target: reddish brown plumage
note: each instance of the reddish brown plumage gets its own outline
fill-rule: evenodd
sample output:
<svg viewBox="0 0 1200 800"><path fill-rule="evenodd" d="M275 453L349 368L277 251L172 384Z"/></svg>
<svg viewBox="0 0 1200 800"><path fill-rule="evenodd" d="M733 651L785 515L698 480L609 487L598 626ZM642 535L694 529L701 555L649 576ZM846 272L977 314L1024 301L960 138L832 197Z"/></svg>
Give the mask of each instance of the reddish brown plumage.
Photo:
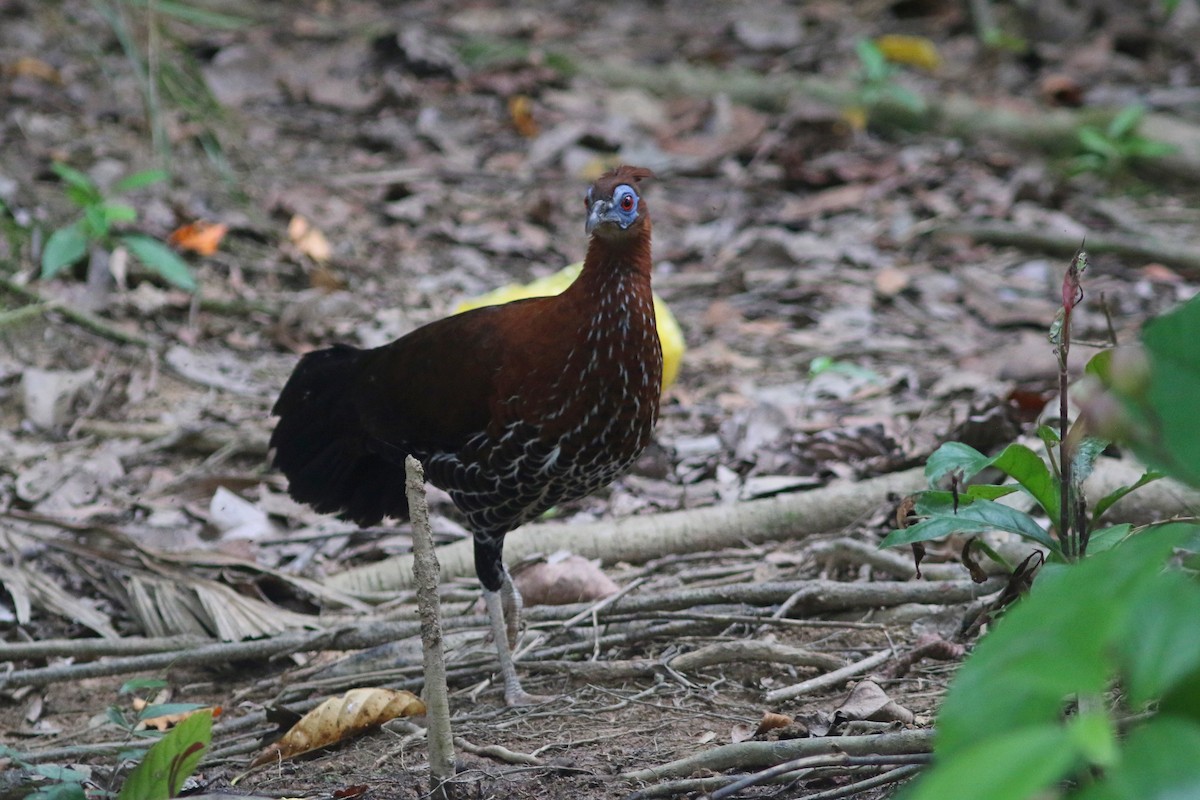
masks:
<svg viewBox="0 0 1200 800"><path fill-rule="evenodd" d="M589 245L581 275L563 294L477 309L431 323L383 347L364 351L340 345L304 356L273 407L280 419L271 439L275 464L289 477L291 494L299 500L367 526L387 516L406 518L403 460L410 453L423 462L429 482L446 490L464 513L476 538L476 569L485 588L495 593L507 579L501 560L503 535L555 504L582 497L608 483L628 467L649 441L661 390L662 359L651 295L651 222L637 184L651 174L642 168L621 167L595 181L587 195Z"/></svg>

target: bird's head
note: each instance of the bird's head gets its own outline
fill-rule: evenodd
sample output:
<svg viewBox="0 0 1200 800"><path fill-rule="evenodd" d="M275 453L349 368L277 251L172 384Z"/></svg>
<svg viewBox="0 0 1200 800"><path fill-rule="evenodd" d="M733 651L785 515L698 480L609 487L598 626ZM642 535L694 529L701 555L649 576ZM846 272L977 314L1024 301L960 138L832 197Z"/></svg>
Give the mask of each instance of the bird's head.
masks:
<svg viewBox="0 0 1200 800"><path fill-rule="evenodd" d="M601 176L589 189L585 197L586 219L585 230L589 236L600 236L607 239L630 236L647 228L649 224L649 211L640 193L639 181L655 177L650 170L642 167L621 166Z"/></svg>

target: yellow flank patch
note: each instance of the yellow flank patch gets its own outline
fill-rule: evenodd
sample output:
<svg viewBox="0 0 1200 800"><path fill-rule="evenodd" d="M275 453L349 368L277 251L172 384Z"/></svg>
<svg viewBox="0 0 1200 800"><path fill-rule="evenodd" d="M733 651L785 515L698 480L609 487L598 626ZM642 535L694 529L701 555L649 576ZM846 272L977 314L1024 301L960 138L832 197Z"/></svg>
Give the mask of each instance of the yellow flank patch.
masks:
<svg viewBox="0 0 1200 800"><path fill-rule="evenodd" d="M501 304L520 299L557 295L566 289L579 274L582 264L574 263L551 275L523 284L507 284L485 294L461 302L455 309L455 314L476 308ZM686 348L683 333L677 321L665 303L655 294L653 299L655 308L656 324L663 352L663 380L662 389L664 394L677 378L682 358Z"/></svg>

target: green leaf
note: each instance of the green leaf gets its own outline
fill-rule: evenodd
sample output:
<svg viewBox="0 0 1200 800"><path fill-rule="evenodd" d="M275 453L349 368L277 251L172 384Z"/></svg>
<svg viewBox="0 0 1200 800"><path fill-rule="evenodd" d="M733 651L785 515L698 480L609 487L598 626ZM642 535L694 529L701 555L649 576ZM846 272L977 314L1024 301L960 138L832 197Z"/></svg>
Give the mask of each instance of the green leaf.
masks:
<svg viewBox="0 0 1200 800"><path fill-rule="evenodd" d="M968 495L960 495L958 509L956 514L950 492L924 492L919 497L914 510L917 515L925 518L916 525L889 533L880 546L887 547L942 538L955 533L1001 530L1012 532L1036 542L1056 554L1062 554L1059 545L1029 514L985 499L972 498Z"/></svg>
<svg viewBox="0 0 1200 800"><path fill-rule="evenodd" d="M957 753L953 760L948 760L922 777L908 800L945 800L949 798L969 798L973 800L1027 800L1064 777L1077 759L1070 737L1062 727L1050 723L1017 729L1002 735L989 737Z"/></svg>
<svg viewBox="0 0 1200 800"><path fill-rule="evenodd" d="M55 162L51 164L51 168L68 186L92 193L99 198L99 192L94 182L85 174L61 162Z"/></svg>
<svg viewBox="0 0 1200 800"><path fill-rule="evenodd" d="M1136 728L1126 740L1122 760L1107 772L1104 780L1112 790L1112 796L1125 800L1184 800L1200 797L1200 760L1194 757L1200 750L1200 722L1161 715Z"/></svg>
<svg viewBox="0 0 1200 800"><path fill-rule="evenodd" d="M1072 743L1090 766L1108 767L1117 762L1119 758L1117 734L1112 718L1105 712L1098 710L1092 710L1079 713L1068 721L1067 727Z"/></svg>
<svg viewBox="0 0 1200 800"><path fill-rule="evenodd" d="M134 173L118 181L113 187L113 192L123 193L148 186L165 180L169 177L167 172L157 169L153 169Z"/></svg>
<svg viewBox="0 0 1200 800"><path fill-rule="evenodd" d="M878 81L886 78L890 71L884 55L875 43L865 38L859 38L855 44L855 50L863 69L863 74L868 81Z"/></svg>
<svg viewBox="0 0 1200 800"><path fill-rule="evenodd" d="M173 250L153 238L138 234L121 235L120 239L139 260L156 272L166 281L184 290L195 291L196 284L188 266Z"/></svg>
<svg viewBox="0 0 1200 800"><path fill-rule="evenodd" d="M93 241L105 239L109 232L109 225L103 204L88 205L84 210L84 217L83 221L86 235Z"/></svg>
<svg viewBox="0 0 1200 800"><path fill-rule="evenodd" d="M1072 466L1071 479L1076 487L1080 487L1093 470L1097 459L1110 443L1108 440L1092 436L1085 436L1077 445L1072 456Z"/></svg>
<svg viewBox="0 0 1200 800"><path fill-rule="evenodd" d="M1103 385L1109 385L1109 379L1110 367L1114 350L1111 347L1098 352L1089 359L1085 367L1085 374L1095 375L1100 380Z"/></svg>
<svg viewBox="0 0 1200 800"><path fill-rule="evenodd" d="M1096 128L1089 126L1083 126L1078 130L1077 135L1080 144L1086 152L1100 157L1107 161L1118 161L1121 157L1120 152L1114 143Z"/></svg>
<svg viewBox="0 0 1200 800"><path fill-rule="evenodd" d="M155 678L136 678L129 680L122 684L118 692L119 695L134 694L141 692L157 691L166 688L169 684L166 680Z"/></svg>
<svg viewBox="0 0 1200 800"><path fill-rule="evenodd" d="M111 202L107 202L100 206L107 225L124 222L131 222L137 220L137 213L134 208L126 204Z"/></svg>
<svg viewBox="0 0 1200 800"><path fill-rule="evenodd" d="M989 461L991 465L1000 469L1015 480L1042 508L1052 522L1058 522L1060 499L1059 494L1059 482L1050 472L1045 462L1033 450L1022 444L1013 444Z"/></svg>
<svg viewBox="0 0 1200 800"><path fill-rule="evenodd" d="M87 252L88 240L80 224L76 223L53 232L48 239L43 250L41 274L42 279L50 279L65 267L72 265L83 259Z"/></svg>
<svg viewBox="0 0 1200 800"><path fill-rule="evenodd" d="M157 12L200 27L222 30L235 30L243 28L253 23L254 19L209 10L192 3L183 3L172 0L157 0L154 7ZM148 0L124 0L130 5L140 8L148 8Z"/></svg>
<svg viewBox="0 0 1200 800"><path fill-rule="evenodd" d="M118 795L118 800L163 800L177 796L184 782L194 771L201 757L211 742L212 713L203 710L188 717L173 728L159 741L150 748L145 757L132 772Z"/></svg>
<svg viewBox="0 0 1200 800"><path fill-rule="evenodd" d="M955 471L961 471L963 481L968 480L984 468L988 462L988 457L974 448L959 442L946 442L931 454L925 465L925 474L931 486L937 486L945 476Z"/></svg>
<svg viewBox="0 0 1200 800"><path fill-rule="evenodd" d="M1113 141L1119 141L1126 138L1136 131L1145 113L1145 108L1139 105L1129 105L1116 114L1107 127L1107 138Z"/></svg>
<svg viewBox="0 0 1200 800"><path fill-rule="evenodd" d="M1142 487L1165 476L1163 473L1150 470L1143 474L1134 484L1121 487L1111 492L1096 503L1092 515L1093 520L1099 520L1106 511L1125 496Z"/></svg>
<svg viewBox="0 0 1200 800"><path fill-rule="evenodd" d="M1124 405L1137 423L1134 434L1128 443L1143 462L1193 486L1200 487L1200 425L1196 424L1196 398L1200 396L1200 360L1197 356L1197 344L1200 340L1200 296L1196 296L1173 311L1145 324L1142 336L1149 363L1149 383L1135 396L1118 393Z"/></svg>
<svg viewBox="0 0 1200 800"><path fill-rule="evenodd" d="M887 88L885 93L887 97L908 111L915 113L922 113L925 109L925 102L921 95L905 87L897 85L892 85Z"/></svg>
<svg viewBox="0 0 1200 800"><path fill-rule="evenodd" d="M1093 555L1110 550L1129 536L1133 529L1132 523L1122 523L1091 531L1088 542L1088 554Z"/></svg>
<svg viewBox="0 0 1200 800"><path fill-rule="evenodd" d="M207 707L201 704L191 703L166 703L162 704L151 704L144 707L137 713L138 718L143 720L163 716L182 714L202 708Z"/></svg>
<svg viewBox="0 0 1200 800"><path fill-rule="evenodd" d="M1139 586L1123 608L1124 631L1117 636L1117 644L1128 678L1126 684L1132 703L1143 704L1169 693L1200 669L1200 636L1196 636L1196 626L1200 616L1200 585L1177 570L1158 574ZM1165 539L1170 544L1187 537L1196 526L1190 523L1169 523L1144 532L1139 538Z"/></svg>
<svg viewBox="0 0 1200 800"><path fill-rule="evenodd" d="M81 783L70 782L68 783L60 783L40 788L36 791L26 796L25 800L87 800L87 796Z"/></svg>
<svg viewBox="0 0 1200 800"><path fill-rule="evenodd" d="M964 493L968 497L994 500L1011 494L1019 490L1017 485L974 484L967 487Z"/></svg>
<svg viewBox="0 0 1200 800"><path fill-rule="evenodd" d="M61 765L51 764L40 764L32 766L32 771L54 781L63 782L73 781L78 782L86 780L90 778L90 773Z"/></svg>

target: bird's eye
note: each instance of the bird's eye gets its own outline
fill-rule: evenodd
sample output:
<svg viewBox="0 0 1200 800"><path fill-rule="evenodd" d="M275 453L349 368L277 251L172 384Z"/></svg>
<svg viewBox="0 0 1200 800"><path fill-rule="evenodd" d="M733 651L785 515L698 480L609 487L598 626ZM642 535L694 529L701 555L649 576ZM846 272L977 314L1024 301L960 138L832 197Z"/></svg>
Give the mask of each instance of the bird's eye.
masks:
<svg viewBox="0 0 1200 800"><path fill-rule="evenodd" d="M628 212L633 210L634 206L634 198L632 194L627 194L620 200L620 208L624 211Z"/></svg>

